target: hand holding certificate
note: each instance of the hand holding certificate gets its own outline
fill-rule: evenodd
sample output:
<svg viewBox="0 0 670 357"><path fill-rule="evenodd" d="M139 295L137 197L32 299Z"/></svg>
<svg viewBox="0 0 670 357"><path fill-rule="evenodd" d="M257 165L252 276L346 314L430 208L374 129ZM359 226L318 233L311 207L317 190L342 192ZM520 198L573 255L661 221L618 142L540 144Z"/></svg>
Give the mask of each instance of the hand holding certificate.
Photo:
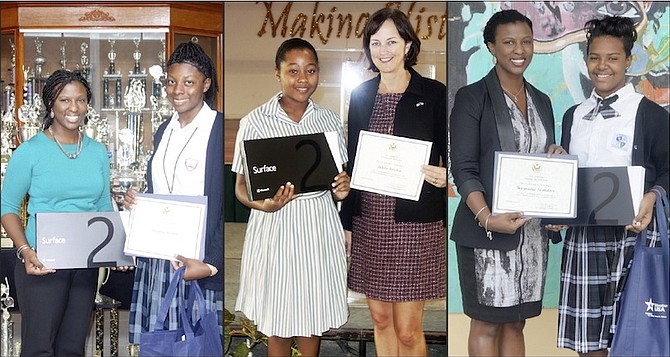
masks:
<svg viewBox="0 0 670 357"><path fill-rule="evenodd" d="M360 130L355 163L352 172L351 187L357 189L386 195L390 196L418 201L424 180L425 175L421 171L421 164L428 164L432 143L425 141L365 131Z"/></svg>
<svg viewBox="0 0 670 357"><path fill-rule="evenodd" d="M135 204L130 213L124 252L131 255L172 260L176 260L175 256L179 254L185 257L202 260L204 256L205 240L205 227L207 196L183 196L171 195L137 194L135 198Z"/></svg>

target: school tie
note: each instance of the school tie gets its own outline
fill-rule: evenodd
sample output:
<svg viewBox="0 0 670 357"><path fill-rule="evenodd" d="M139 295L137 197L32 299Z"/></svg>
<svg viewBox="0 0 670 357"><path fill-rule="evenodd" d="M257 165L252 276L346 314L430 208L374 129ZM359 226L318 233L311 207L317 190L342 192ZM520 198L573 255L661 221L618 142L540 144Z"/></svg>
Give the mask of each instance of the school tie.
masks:
<svg viewBox="0 0 670 357"><path fill-rule="evenodd" d="M601 99L597 98L597 102L595 107L588 113L582 118L585 120L590 120L588 121L594 120L596 116L600 113L604 119L608 119L614 117L619 116L619 113L610 106L613 103L618 99L618 94L613 96L605 99Z"/></svg>

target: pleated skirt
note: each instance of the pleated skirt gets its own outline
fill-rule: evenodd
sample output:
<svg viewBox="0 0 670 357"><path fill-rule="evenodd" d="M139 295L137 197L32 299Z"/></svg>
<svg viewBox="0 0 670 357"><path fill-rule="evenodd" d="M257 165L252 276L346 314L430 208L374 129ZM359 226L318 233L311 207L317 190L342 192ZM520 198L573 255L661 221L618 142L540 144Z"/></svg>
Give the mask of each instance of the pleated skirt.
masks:
<svg viewBox="0 0 670 357"><path fill-rule="evenodd" d="M315 193L303 194L276 212L268 213L252 209L247 228L243 248L240 277L240 286L235 309L242 312L257 325L258 330L268 336L288 337L295 336L319 336L324 332L342 325L347 321L348 314L346 276L346 262L344 234L337 210L329 190Z"/></svg>
<svg viewBox="0 0 670 357"><path fill-rule="evenodd" d="M129 342L139 344L141 332L153 331L156 325L156 318L174 272L169 260L146 258L137 258L137 265L135 270L134 283L129 318ZM178 328L180 319L178 311L178 300L187 299L191 283L181 280L175 295L171 302L167 317L163 325L165 330L173 330ZM223 291L218 291L207 289L202 289L205 300L207 311L216 311L221 336L223 336Z"/></svg>

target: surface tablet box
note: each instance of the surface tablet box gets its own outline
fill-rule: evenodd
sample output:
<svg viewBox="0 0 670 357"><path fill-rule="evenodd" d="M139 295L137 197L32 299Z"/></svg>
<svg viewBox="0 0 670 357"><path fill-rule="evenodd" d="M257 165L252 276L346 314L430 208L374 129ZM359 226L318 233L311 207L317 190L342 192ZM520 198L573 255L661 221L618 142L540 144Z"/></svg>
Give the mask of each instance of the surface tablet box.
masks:
<svg viewBox="0 0 670 357"><path fill-rule="evenodd" d="M134 265L133 258L124 254L123 249L126 236L119 212L73 212L69 213L36 213L36 250L38 257L46 268L55 269L90 268L124 266Z"/></svg>
<svg viewBox="0 0 670 357"><path fill-rule="evenodd" d="M609 226L623 226L631 224L639 209L639 205L642 199L644 188L645 169L640 166L632 166L628 167L591 167L578 169L577 217L573 219L565 219L547 218L542 220L543 224L590 226L604 225Z"/></svg>
<svg viewBox="0 0 670 357"><path fill-rule="evenodd" d="M332 189L332 181L339 171L324 133L253 140L248 140L243 143L244 154L246 158L245 173L248 194L251 200L259 200L273 197L281 186L289 182L295 185L295 194Z"/></svg>

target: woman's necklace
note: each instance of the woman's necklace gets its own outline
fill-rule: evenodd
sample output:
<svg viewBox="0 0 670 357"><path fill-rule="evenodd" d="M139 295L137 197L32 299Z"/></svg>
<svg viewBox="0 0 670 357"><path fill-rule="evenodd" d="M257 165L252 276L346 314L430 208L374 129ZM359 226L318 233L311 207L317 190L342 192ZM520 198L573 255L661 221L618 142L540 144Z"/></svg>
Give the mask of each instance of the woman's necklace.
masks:
<svg viewBox="0 0 670 357"><path fill-rule="evenodd" d="M518 105L518 96L524 88L525 87L523 83L519 90L516 94L517 95L513 94L501 85L501 87L507 94L511 96L515 103Z"/></svg>
<svg viewBox="0 0 670 357"><path fill-rule="evenodd" d="M80 153L82 148L82 141L83 143L81 131L78 131L78 142L76 152L72 154L67 152L59 141L56 137L52 130L53 129L50 125L48 129L61 151L70 159L76 159Z"/></svg>
<svg viewBox="0 0 670 357"><path fill-rule="evenodd" d="M165 152L163 158L163 173L164 173L169 193L172 194L174 186L175 176L177 164L181 155L193 137L198 128L196 127L182 148L177 157L174 164L172 178L172 182L168 181L167 174L165 170L166 165L165 164L165 160L173 131L173 129L171 129L169 137L166 146Z"/></svg>

